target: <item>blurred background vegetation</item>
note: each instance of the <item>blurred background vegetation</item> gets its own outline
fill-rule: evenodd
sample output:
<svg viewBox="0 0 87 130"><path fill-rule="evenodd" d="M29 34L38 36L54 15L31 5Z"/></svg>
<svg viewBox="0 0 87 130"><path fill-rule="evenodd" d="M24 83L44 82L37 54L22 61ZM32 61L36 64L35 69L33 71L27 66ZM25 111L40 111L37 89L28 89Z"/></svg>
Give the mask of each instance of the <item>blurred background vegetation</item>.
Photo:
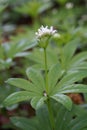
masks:
<svg viewBox="0 0 87 130"><path fill-rule="evenodd" d="M51 42L51 43L48 48L49 57L49 61L48 65L49 67L57 61L57 55L59 55L61 51L61 47L73 40L77 41L78 38L79 40L79 44L76 53L78 53L82 51L87 51L87 0L14 0L16 1L8 0L0 0L0 130L16 130L16 129L11 123L9 119L10 116L18 115L23 116L30 117L36 114L35 113L35 112L27 102L20 103L8 108L3 108L2 103L3 100L11 93L15 91L19 91L20 90L12 86L7 85L5 82L8 78L15 77L21 77L26 78L25 72L27 67L33 65L39 69L43 63L43 51L37 47L37 48L32 49L32 47L36 45L35 34L38 28L42 25L54 26L54 28L58 30L58 31L61 36L60 38L55 37ZM87 95L75 94L75 95L70 94L69 96L71 97L76 104L79 104L87 101ZM84 83L87 83L87 79L84 79ZM35 63L40 64L40 66L38 67Z"/></svg>

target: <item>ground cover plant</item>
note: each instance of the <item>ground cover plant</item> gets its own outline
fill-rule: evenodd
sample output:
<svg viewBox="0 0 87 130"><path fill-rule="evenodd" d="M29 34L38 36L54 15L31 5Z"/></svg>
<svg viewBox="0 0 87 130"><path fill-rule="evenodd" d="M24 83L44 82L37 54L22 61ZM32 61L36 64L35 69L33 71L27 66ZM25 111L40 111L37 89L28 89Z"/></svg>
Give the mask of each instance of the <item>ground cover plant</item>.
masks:
<svg viewBox="0 0 87 130"><path fill-rule="evenodd" d="M87 94L87 45L86 32L87 28L86 19L86 10L85 1L74 1L62 0L64 1L57 0L53 1L49 0L47 1L43 0L41 1L37 0L31 1L32 0L21 1L17 1L13 2L10 0L1 3L0 11L0 15L1 19L0 24L1 25L0 30L1 37L0 42L0 74L1 72L0 81L0 130L8 129L15 130L19 129L26 130L66 130L87 130Z"/></svg>

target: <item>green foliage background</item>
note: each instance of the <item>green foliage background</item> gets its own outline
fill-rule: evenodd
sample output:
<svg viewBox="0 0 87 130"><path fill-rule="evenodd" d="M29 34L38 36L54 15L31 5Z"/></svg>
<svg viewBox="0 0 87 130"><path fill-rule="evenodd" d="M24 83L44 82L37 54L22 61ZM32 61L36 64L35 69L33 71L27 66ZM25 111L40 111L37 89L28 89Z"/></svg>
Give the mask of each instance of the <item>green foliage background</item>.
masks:
<svg viewBox="0 0 87 130"><path fill-rule="evenodd" d="M1 115L6 115L3 111L5 108L5 113L9 107L3 108L2 101L10 94L14 92L17 93L22 90L23 84L20 83L21 86L15 85L13 84L14 78L19 78L27 80L26 69L31 67L35 70L36 69L40 72L45 69L44 63L43 50L38 47L36 42L35 33L40 26L43 25L54 26L54 28L58 30L58 32L61 36L60 38L54 37L51 39L50 44L47 49L48 67L51 70L57 62L57 66L54 70L55 74L51 71L49 73L49 78L51 82L55 84L56 80L61 77L61 73L67 74L60 82L61 87L57 86L56 90L54 92L57 91L63 93L69 93L73 92L75 93L86 92L87 80L87 22L87 18L86 14L87 10L87 2L84 0L83 1L79 0L21 0L14 0L16 1L8 0L4 1L0 1L0 59L0 105ZM87 94L83 94L84 101L82 105L77 106L73 104L73 108L71 112L67 111L64 107L59 104L53 103L54 99L51 99L54 107L54 113L56 122L56 126L55 130L68 130L66 129L75 130L86 130L87 128L86 122L87 118L86 116L87 112ZM45 129L50 130L50 126L47 108L44 106L36 111L36 115L34 118L28 119L24 117L18 117L20 114L17 115L17 117L12 117L10 123L2 125L0 129L6 128L10 128L14 130L19 129L28 130ZM66 3L73 3L73 8L66 8ZM17 101L17 106L10 107L9 109L16 109L20 105ZM32 104L35 108L37 106L33 98ZM63 82L70 86L63 88ZM50 94L52 91L53 93L54 86L52 86ZM42 91L38 86L38 92ZM79 71L79 73L77 72L73 74L74 71ZM79 86L74 84L72 83L78 83ZM25 98L30 99L26 96L26 92L25 94ZM13 85L18 87L20 88L13 87ZM12 77L13 79L7 80ZM9 84L5 83L6 80ZM79 87L81 89L76 89ZM43 103L41 101L41 106ZM59 121L59 116L61 118ZM17 124L18 120L20 122ZM59 75L60 77L56 77ZM56 117L56 113L58 113ZM15 98L14 101L15 103ZM62 103L64 106L63 102ZM42 124L40 125L37 124Z"/></svg>

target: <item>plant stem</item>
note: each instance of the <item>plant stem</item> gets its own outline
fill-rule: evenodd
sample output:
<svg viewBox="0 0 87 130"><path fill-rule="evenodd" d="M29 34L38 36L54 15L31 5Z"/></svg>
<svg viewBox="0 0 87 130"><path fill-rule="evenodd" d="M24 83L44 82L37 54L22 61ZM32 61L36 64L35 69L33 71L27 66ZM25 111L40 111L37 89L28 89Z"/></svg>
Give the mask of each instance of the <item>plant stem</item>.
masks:
<svg viewBox="0 0 87 130"><path fill-rule="evenodd" d="M54 130L55 125L53 113L51 106L50 99L48 99L47 103L49 114L50 121L52 130Z"/></svg>
<svg viewBox="0 0 87 130"><path fill-rule="evenodd" d="M47 67L47 59L46 48L44 48L45 61L45 80L46 90L47 94L49 90L48 89L48 77L47 70L48 72Z"/></svg>
<svg viewBox="0 0 87 130"><path fill-rule="evenodd" d="M48 96L47 105L49 113L50 122L51 124L52 130L54 130L55 123L54 120L53 112L51 106L50 100ZM48 72L47 64L47 59L46 48L44 48L45 62L45 80L46 90L47 96L49 91L48 82L48 75L47 72L48 74L47 70Z"/></svg>

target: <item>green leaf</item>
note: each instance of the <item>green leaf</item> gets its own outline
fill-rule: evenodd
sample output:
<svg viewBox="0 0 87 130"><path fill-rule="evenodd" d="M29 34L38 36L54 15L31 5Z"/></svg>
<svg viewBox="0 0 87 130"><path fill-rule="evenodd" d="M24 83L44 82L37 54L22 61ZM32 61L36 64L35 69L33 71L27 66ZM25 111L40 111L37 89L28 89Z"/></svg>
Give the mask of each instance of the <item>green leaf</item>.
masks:
<svg viewBox="0 0 87 130"><path fill-rule="evenodd" d="M55 125L55 130L58 130L56 129L61 130L71 130L69 126L68 126L71 120L72 120L73 113L72 109L71 111L69 111L62 106L61 106L59 107L58 108L58 113L57 111L56 115L57 113Z"/></svg>
<svg viewBox="0 0 87 130"><path fill-rule="evenodd" d="M26 72L26 73L28 77L37 88L38 91L40 92L44 91L45 87L45 83L43 78L39 71L36 71L36 70L32 68L28 68Z"/></svg>
<svg viewBox="0 0 87 130"><path fill-rule="evenodd" d="M0 1L0 12L1 14L6 7L7 6L3 4L4 2L5 1Z"/></svg>
<svg viewBox="0 0 87 130"><path fill-rule="evenodd" d="M87 59L87 51L83 52L82 52L73 57L71 61L70 62L70 68L77 66L83 62L83 61Z"/></svg>
<svg viewBox="0 0 87 130"><path fill-rule="evenodd" d="M58 84L59 87L65 86L73 83L81 80L86 77L87 77L87 72L85 71L76 71L74 72L74 71L67 74L62 78Z"/></svg>
<svg viewBox="0 0 87 130"><path fill-rule="evenodd" d="M31 103L32 107L36 109L40 108L44 103L44 101L48 98L44 97L37 97L39 96L32 98Z"/></svg>
<svg viewBox="0 0 87 130"><path fill-rule="evenodd" d="M11 45L7 45L10 47L9 48L7 52L7 56L11 58L13 58L17 56L19 56L19 54L28 49L32 48L37 45L36 39L35 41L33 41L29 42L28 39L22 39L21 41L14 43L15 42L9 44ZM15 49L14 50L14 48L15 48ZM22 55L23 55L23 54L22 53Z"/></svg>
<svg viewBox="0 0 87 130"><path fill-rule="evenodd" d="M73 84L78 81L82 80L83 78L87 77L87 72L85 71L76 71L74 72L75 71L71 72L65 75L59 82L56 86L53 92L51 93L54 94L61 88L64 88L65 87Z"/></svg>
<svg viewBox="0 0 87 130"><path fill-rule="evenodd" d="M30 118L18 117L12 117L10 118L12 123L17 127L23 130L51 130L51 128L50 124L48 111L47 107L43 107L45 106L41 107L40 109L36 110L36 116L32 118L28 119Z"/></svg>
<svg viewBox="0 0 87 130"><path fill-rule="evenodd" d="M87 93L87 85L79 84L74 84L72 85L60 88L59 89L57 92L62 93Z"/></svg>
<svg viewBox="0 0 87 130"><path fill-rule="evenodd" d="M64 46L63 48L61 60L64 67L66 65L67 68L67 64L69 63L69 60L70 62L73 55L74 54L78 44L80 40L78 39L76 39L72 41Z"/></svg>
<svg viewBox="0 0 87 130"><path fill-rule="evenodd" d="M87 130L87 114L83 115L82 115L73 120L72 121L70 124L71 130L83 130L85 127Z"/></svg>
<svg viewBox="0 0 87 130"><path fill-rule="evenodd" d="M26 80L21 78L11 78L7 80L6 83L10 83L9 84L17 87L20 88L33 92L39 93L37 90L37 89L33 84Z"/></svg>
<svg viewBox="0 0 87 130"><path fill-rule="evenodd" d="M79 116L86 115L87 114L87 110L85 109L85 105L84 104L80 105L75 105L74 103L74 107L73 110L76 116L78 117Z"/></svg>
<svg viewBox="0 0 87 130"><path fill-rule="evenodd" d="M6 106L12 105L19 102L27 100L29 100L34 96L31 92L23 91L19 91L21 92L16 92L10 95L4 100L3 105Z"/></svg>
<svg viewBox="0 0 87 130"><path fill-rule="evenodd" d="M58 80L62 74L61 67L59 63L58 63L54 65L53 65L48 74L48 78L49 88L51 92L52 90L52 88L53 90Z"/></svg>
<svg viewBox="0 0 87 130"><path fill-rule="evenodd" d="M51 130L51 126L49 117L49 113L47 108L48 107L44 106L39 109L37 109L36 113L37 117L38 121L39 120L38 130Z"/></svg>
<svg viewBox="0 0 87 130"><path fill-rule="evenodd" d="M60 103L69 110L71 110L72 106L72 102L70 98L67 96L63 94L56 94L50 97L52 98Z"/></svg>
<svg viewBox="0 0 87 130"><path fill-rule="evenodd" d="M4 55L4 49L2 45L0 43L0 61L2 58L3 60L5 56Z"/></svg>
<svg viewBox="0 0 87 130"><path fill-rule="evenodd" d="M76 70L86 70L87 72L87 62L85 61L82 62L74 66L72 65L73 66L69 69L73 70L71 71Z"/></svg>
<svg viewBox="0 0 87 130"><path fill-rule="evenodd" d="M55 109L58 110L58 112L56 111L55 115L56 113L57 116L56 117L55 130L77 130L78 129L79 130L83 130L83 128L87 128L86 125L87 125L86 121L84 122L83 120L85 119L83 118L87 119L87 113L86 109L84 110L83 106L75 105L73 103L73 109L72 107L71 111L66 110L63 106L57 106L60 104L57 104ZM80 125L81 122L79 121L83 121L82 125ZM77 129L76 128L76 126L78 126ZM80 114L77 114L78 113ZM74 117L76 118L73 118Z"/></svg>
<svg viewBox="0 0 87 130"><path fill-rule="evenodd" d="M30 119L22 117L11 117L10 119L13 124L17 127L22 129L23 130L38 130L36 127L38 123L38 119L37 121L36 118L34 118Z"/></svg>
<svg viewBox="0 0 87 130"><path fill-rule="evenodd" d="M54 5L50 2L52 1L49 1L45 3L45 0L43 4L38 11L39 15L40 14L49 9Z"/></svg>

